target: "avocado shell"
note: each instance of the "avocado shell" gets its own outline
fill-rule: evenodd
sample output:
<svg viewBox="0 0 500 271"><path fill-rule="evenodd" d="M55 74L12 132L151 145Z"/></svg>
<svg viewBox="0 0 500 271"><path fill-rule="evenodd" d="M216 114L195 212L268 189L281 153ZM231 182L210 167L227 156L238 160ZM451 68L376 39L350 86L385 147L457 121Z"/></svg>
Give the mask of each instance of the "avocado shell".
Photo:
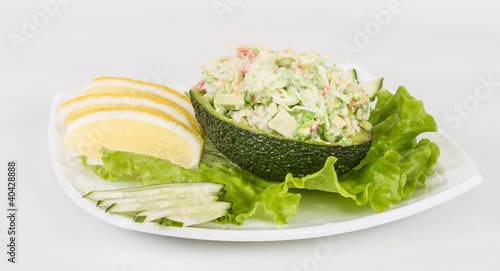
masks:
<svg viewBox="0 0 500 271"><path fill-rule="evenodd" d="M365 156L371 145L372 133L362 129L360 133L356 134L356 138L351 138L356 144L344 146L322 143L307 143L302 141L269 134L249 127L232 120L217 112L209 102L204 100L201 93L190 91L190 99L195 111L196 118L208 137L214 144L216 148L230 160L242 168L270 181L284 181L287 174L292 173L294 177L303 177L322 169L328 157L334 156L338 159L334 166L337 175L341 175L358 165Z"/></svg>

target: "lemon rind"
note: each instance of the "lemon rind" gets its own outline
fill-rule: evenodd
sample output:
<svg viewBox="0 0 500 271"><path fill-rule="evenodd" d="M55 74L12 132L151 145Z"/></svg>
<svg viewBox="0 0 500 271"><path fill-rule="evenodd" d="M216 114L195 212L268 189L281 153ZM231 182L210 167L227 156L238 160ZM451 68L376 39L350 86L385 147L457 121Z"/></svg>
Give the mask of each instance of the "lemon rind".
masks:
<svg viewBox="0 0 500 271"><path fill-rule="evenodd" d="M154 109L161 110L172 117L174 117L168 111L174 111L180 115L179 119L175 118L201 134L201 130L199 125L195 119L184 109L175 103L165 98L125 93L97 93L93 94L86 94L65 102L61 104L58 117L60 122L66 125L75 110L89 106L99 107L101 105L115 104L119 106L129 105L130 107L141 106L145 106ZM123 102L119 100L123 98Z"/></svg>
<svg viewBox="0 0 500 271"><path fill-rule="evenodd" d="M191 115L195 117L193 108L188 98L175 90L165 86L158 84L151 83L143 81L126 78L116 77L102 77L91 80L86 86L80 91L84 93L89 93L92 89L101 86L114 86L131 88L135 89L139 91L147 92L169 99L183 108Z"/></svg>

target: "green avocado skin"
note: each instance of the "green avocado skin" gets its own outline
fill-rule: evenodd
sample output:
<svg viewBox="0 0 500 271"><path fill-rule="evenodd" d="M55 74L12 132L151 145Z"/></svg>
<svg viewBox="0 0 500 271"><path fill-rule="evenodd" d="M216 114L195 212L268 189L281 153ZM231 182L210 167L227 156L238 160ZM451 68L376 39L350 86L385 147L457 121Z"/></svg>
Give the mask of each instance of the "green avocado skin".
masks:
<svg viewBox="0 0 500 271"><path fill-rule="evenodd" d="M321 170L329 156L335 156L338 160L335 164L336 173L340 175L355 167L365 156L371 145L371 134L365 141L355 145L345 146L307 143L301 141L288 139L271 135L265 133L242 128L230 123L228 119L220 114L216 116L211 105L202 99L200 94L191 91L189 96L195 111L197 120L204 130L209 139L213 142L217 149L233 162L242 168L270 181L284 181L287 174L292 173L294 177L302 177Z"/></svg>

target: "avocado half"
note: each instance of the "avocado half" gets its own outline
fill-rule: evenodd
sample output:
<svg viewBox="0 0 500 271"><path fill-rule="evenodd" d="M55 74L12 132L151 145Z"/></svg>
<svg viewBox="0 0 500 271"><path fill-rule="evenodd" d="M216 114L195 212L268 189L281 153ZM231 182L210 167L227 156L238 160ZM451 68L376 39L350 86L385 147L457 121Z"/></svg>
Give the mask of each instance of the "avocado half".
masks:
<svg viewBox="0 0 500 271"><path fill-rule="evenodd" d="M204 130L209 139L213 142L217 149L230 160L242 168L270 181L284 181L287 174L292 173L294 177L303 177L322 169L328 157L334 156L338 159L334 166L337 175L341 175L358 165L365 156L371 145L372 133L363 129L352 138L355 144L348 146L344 146L321 143L308 143L298 140L273 135L254 129L230 119L217 112L209 102L204 100L201 93L190 91L190 99L193 106L197 120Z"/></svg>

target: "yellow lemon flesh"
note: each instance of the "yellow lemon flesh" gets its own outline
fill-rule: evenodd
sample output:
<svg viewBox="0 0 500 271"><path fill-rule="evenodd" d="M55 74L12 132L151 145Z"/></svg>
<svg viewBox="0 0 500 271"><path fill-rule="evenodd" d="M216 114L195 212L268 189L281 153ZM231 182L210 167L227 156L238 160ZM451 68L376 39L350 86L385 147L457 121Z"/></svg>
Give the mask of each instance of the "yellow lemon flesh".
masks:
<svg viewBox="0 0 500 271"><path fill-rule="evenodd" d="M195 119L195 114L189 99L185 96L174 90L162 85L141 81L126 78L110 77L101 77L93 80L84 87L81 91L86 94L107 93L120 93L135 94L164 97L178 105L188 112Z"/></svg>
<svg viewBox="0 0 500 271"><path fill-rule="evenodd" d="M99 94L88 94L80 96L61 104L59 112L59 121L67 125L69 119L86 111L99 108L110 108L119 106L140 107L147 107L165 112L165 113L178 120L190 128L201 134L201 130L198 123L196 121L189 113L178 105L167 99L162 97L145 96L136 94L120 93L101 93Z"/></svg>
<svg viewBox="0 0 500 271"><path fill-rule="evenodd" d="M112 150L132 152L147 155L166 160L186 168L191 168L198 164L202 154L203 146L203 140L199 133L171 116L159 110L144 107L116 106L114 107L96 108L85 111L68 118L66 132L63 143L64 147L75 155L85 155L93 162L102 162L99 148L104 147Z"/></svg>

